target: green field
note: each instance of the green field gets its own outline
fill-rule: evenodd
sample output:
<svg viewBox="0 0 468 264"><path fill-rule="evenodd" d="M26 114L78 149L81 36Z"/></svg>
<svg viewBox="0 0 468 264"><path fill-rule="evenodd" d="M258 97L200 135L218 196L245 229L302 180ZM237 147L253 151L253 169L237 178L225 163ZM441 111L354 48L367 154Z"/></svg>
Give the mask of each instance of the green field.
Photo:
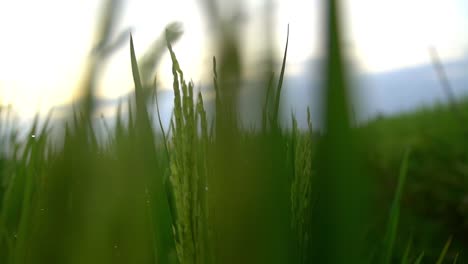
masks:
<svg viewBox="0 0 468 264"><path fill-rule="evenodd" d="M0 171L0 263L299 263L463 263L468 233L468 201L466 181L468 170L468 145L464 117L453 113L453 107L443 106L377 119L358 127L353 127L350 120L348 71L342 55L340 23L335 0L325 6L327 21L323 91L325 95L322 113L325 130L316 131L309 114L307 124L298 124L293 115L291 125L283 125L279 120L288 44L286 39L281 68L275 69L273 62L266 66L266 73L260 86L264 96L255 99L261 109L262 120L255 128L247 127L240 121L237 102L242 76L238 42L239 37L227 21L212 13L212 18L220 27L217 50L213 52L213 79L211 88L215 93L215 112L210 118L201 95L179 64L172 44L181 34L173 23L141 58L136 57L132 37L129 52L135 88L125 107L120 103L112 126L95 117L96 101L94 91L99 71L113 49L119 48L121 39L114 44L109 36L115 17L109 12L103 13L97 36L97 48L90 60L82 86L83 96L65 122L35 119L26 136L22 136L15 122L13 109L1 108ZM149 111L149 105L158 101L158 87L153 75L156 61L166 51L172 59L174 107L169 127L163 125L158 111ZM54 125L64 130L62 138L50 132ZM468 102L464 101L457 106L461 113L468 112Z"/></svg>
<svg viewBox="0 0 468 264"><path fill-rule="evenodd" d="M402 203L404 224L400 225L402 232L402 240L412 238L422 246L433 250L436 245L448 237L453 235L454 243L460 250L466 248L467 217L466 182L467 143L465 126L449 105L437 105L432 107L374 120L359 130L367 140L366 154L368 167L379 180L380 198L384 201L389 201L393 195L393 191L398 182L395 176L401 161L401 156L405 149L410 146L412 150L408 170L408 176ZM465 98L457 104L462 113L468 113L468 103ZM456 250L451 253L456 255Z"/></svg>

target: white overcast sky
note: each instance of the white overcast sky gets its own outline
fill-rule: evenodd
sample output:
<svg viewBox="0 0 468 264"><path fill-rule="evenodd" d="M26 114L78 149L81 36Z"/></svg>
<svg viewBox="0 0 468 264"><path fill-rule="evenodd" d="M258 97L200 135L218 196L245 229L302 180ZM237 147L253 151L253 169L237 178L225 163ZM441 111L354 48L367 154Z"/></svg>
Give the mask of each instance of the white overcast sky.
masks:
<svg viewBox="0 0 468 264"><path fill-rule="evenodd" d="M12 104L20 114L31 115L38 110L44 111L54 105L70 102L78 83L86 57L92 47L92 38L101 1L93 0L0 0L0 31L2 35L0 45L0 104ZM366 72L375 73L395 70L428 63L428 46L435 46L444 60L458 59L467 55L468 41L468 0L346 0L344 6L347 50L359 68ZM141 54L171 21L183 22L184 34L174 49L186 74L197 83L203 82L205 77L211 75L211 50L205 49L210 43L204 14L197 0L126 0L119 28L132 27L137 55ZM290 75L301 71L302 64L320 55L322 8L323 0L273 0L276 12L275 31L275 47L280 58L285 41L286 25L290 24L290 41L287 70ZM132 87L128 43L111 58L106 66L98 95L104 97L116 97L129 91ZM245 23L246 43L245 53L250 57L263 49L257 38L262 35L259 14L264 4L263 0L246 1ZM170 82L171 76L169 59L165 55L159 69L159 75L163 84Z"/></svg>

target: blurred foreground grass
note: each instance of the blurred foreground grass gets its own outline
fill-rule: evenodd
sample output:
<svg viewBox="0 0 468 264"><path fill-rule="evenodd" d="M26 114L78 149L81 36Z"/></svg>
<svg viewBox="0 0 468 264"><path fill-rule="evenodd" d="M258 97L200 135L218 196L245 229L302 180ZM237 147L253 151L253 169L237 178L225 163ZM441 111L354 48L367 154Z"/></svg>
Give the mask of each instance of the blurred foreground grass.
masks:
<svg viewBox="0 0 468 264"><path fill-rule="evenodd" d="M130 53L135 90L125 109L119 104L114 127L107 127L105 139L99 139L99 127L93 118L95 85L102 63L127 39L124 31L113 38L119 1L108 1L104 6L96 43L83 84L82 99L65 124L63 140L51 138L49 119L42 123L37 118L25 138L20 137L9 109L1 109L5 122L1 123L0 192L0 263L322 263L419 263L424 259L439 263L446 259L456 262L459 251L450 249L451 239L443 246L448 237L438 237L439 248L420 242L421 234L414 232L412 238L399 235L411 227L412 219L398 217L407 203L425 207L417 192L438 192L437 180L451 180L436 176L430 190L422 189L416 179L426 169L448 174L443 161L451 161L461 177L447 183L459 189L459 196L452 200L454 192L432 196L442 206L430 209L447 216L446 201L459 201L464 191L465 146L449 141L456 138L463 142L463 135L452 125L453 130L423 130L427 135L420 138L405 137L410 124L417 120L423 127L425 115L406 116L373 122L362 128L351 128L348 101L351 91L347 81L347 71L343 59L337 1L329 1L325 8L327 26L323 116L325 127L321 134L314 132L309 113L307 129L300 130L293 115L291 129L284 129L278 120L289 37L286 42L282 66L278 75L268 72L262 85L265 96L256 100L262 107L262 120L257 129L246 129L240 121L237 107L241 76L240 38L235 26L219 16L215 2L206 1L206 9L217 27L217 57L213 59L213 88L216 93L216 110L212 119L208 117L202 95L184 75L171 44L182 34L176 24L171 25L141 59L136 59L132 37L130 40ZM164 50L167 46L172 61L174 108L169 128L163 126L158 112L150 112L149 103L157 99L156 82L152 82L155 63ZM457 153L451 156L430 159L424 154ZM398 189L379 186L383 182L398 183ZM160 133L155 132L153 117L159 118ZM455 202L464 218L466 207ZM274 58L268 58L270 71L274 70ZM369 140L383 134L379 143ZM376 172L388 177L372 177ZM438 147L454 151L439 152ZM455 236L459 229L449 232ZM422 251L425 245L430 252ZM404 135L399 137L389 131Z"/></svg>

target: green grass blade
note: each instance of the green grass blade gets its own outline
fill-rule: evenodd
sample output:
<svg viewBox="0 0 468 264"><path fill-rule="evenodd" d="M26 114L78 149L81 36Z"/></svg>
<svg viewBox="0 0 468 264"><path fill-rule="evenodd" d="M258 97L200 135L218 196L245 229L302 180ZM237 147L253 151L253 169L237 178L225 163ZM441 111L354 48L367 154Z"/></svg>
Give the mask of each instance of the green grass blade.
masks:
<svg viewBox="0 0 468 264"><path fill-rule="evenodd" d="M363 263L362 256L365 249L363 235L368 225L370 213L370 180L363 166L358 149L360 145L356 140L355 136L350 124L349 101L348 73L343 52L339 1L329 0L324 5L326 12L326 43L324 43L326 49L325 66L324 64L325 79L322 93L324 97L324 106L321 113L325 124L324 134L321 138L315 163L317 167L317 182L315 188L319 194L318 200L312 225L314 230L313 239L313 253L312 258L318 263Z"/></svg>
<svg viewBox="0 0 468 264"><path fill-rule="evenodd" d="M160 127L163 139L164 146L167 158L169 161L170 157L169 150L167 144L167 137L162 123L159 106L158 97L158 92L157 89L154 93L156 106L158 120ZM154 87L156 87L156 78L154 82Z"/></svg>
<svg viewBox="0 0 468 264"><path fill-rule="evenodd" d="M400 211L400 204L403 193L403 190L407 175L408 166L408 162L410 154L410 149L406 149L403 160L401 166L398 180L398 184L394 199L392 205L384 243L384 248L383 263L388 264L391 262L398 226L399 217Z"/></svg>
<svg viewBox="0 0 468 264"><path fill-rule="evenodd" d="M452 237L450 237L445 244L441 253L436 263L437 264L442 264L444 260L448 250L452 241Z"/></svg>
<svg viewBox="0 0 468 264"><path fill-rule="evenodd" d="M264 131L265 131L267 127L267 123L269 119L268 104L270 100L274 77L274 73L271 73L268 83L267 88L264 105L263 107L262 114L262 127Z"/></svg>
<svg viewBox="0 0 468 264"><path fill-rule="evenodd" d="M153 130L149 118L146 106L146 99L144 93L134 49L132 36L130 39L130 49L132 72L135 86L136 106L136 117L135 130L138 134L134 137L137 150L137 162L134 174L138 175L143 178L141 180L142 187L147 188L152 187L151 195L154 195L152 207L148 208L148 213L153 215L155 233L156 237L153 237L153 247L157 250L158 255L154 256L158 263L168 263L171 251L174 247L174 237L172 232L172 218L170 211L167 194L164 187L164 176L160 169L157 168L158 161L157 153L155 149ZM129 103L129 109L131 108Z"/></svg>
<svg viewBox="0 0 468 264"><path fill-rule="evenodd" d="M287 35L286 42L283 59L282 64L282 66L280 74L276 91L275 96L276 96L275 100L274 111L273 121L274 121L276 126L278 124L279 106L280 104L281 92L283 84L286 62L288 48L289 38L289 26L288 24L287 31Z"/></svg>
<svg viewBox="0 0 468 264"><path fill-rule="evenodd" d="M402 261L401 263L404 264L409 264L409 257L411 249L412 243L412 239L411 237L408 243L403 256Z"/></svg>
<svg viewBox="0 0 468 264"><path fill-rule="evenodd" d="M415 264L420 264L423 258L425 253L423 251L418 257L414 263Z"/></svg>
<svg viewBox="0 0 468 264"><path fill-rule="evenodd" d="M213 62L213 83L215 91L216 97L216 105L217 109L220 107L221 103L221 95L219 89L218 80L217 65L216 58L214 55L212 60Z"/></svg>
<svg viewBox="0 0 468 264"><path fill-rule="evenodd" d="M130 36L130 43L131 61L132 73L135 86L135 92L136 98L137 108L143 103L142 98L143 94L143 89L142 85L138 66L134 49L133 38L134 37Z"/></svg>

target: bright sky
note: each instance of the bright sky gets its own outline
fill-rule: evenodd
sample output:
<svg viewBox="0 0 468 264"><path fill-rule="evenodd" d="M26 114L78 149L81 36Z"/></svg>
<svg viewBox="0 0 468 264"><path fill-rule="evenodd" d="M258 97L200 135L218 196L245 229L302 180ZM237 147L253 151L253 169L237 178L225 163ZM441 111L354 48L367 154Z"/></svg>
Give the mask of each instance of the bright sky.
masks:
<svg viewBox="0 0 468 264"><path fill-rule="evenodd" d="M0 30L2 37L0 48L0 104L12 104L21 115L31 116L38 110L45 111L54 105L70 102L81 77L83 67L91 47L95 24L101 1L91 0L2 0L0 4ZM383 72L428 63L428 50L429 45L435 46L444 60L465 57L468 45L468 0L346 0L345 7L348 51L361 69L367 72ZM208 29L198 0L153 0L139 1L129 0L124 3L122 18L118 31L131 27L134 37L136 53L141 54L163 30L166 24L175 21L183 22L184 34L176 45L175 50L186 75L193 79L196 84L204 81L211 73L211 57L217 54L210 54L208 49L203 49L210 44ZM274 28L276 36L274 44L279 58L285 45L286 24L290 24L290 42L287 67L289 75L302 72L302 65L309 60L320 56L321 22L322 17L321 4L326 0L274 0L276 15ZM132 90L132 81L129 56L129 48L127 43L107 63L98 94L104 97L116 97ZM243 51L251 58L263 50L258 36L262 36L260 13L264 4L263 0L246 0L245 28L247 48ZM169 84L171 80L169 56L164 56L159 69L159 76L163 84Z"/></svg>

